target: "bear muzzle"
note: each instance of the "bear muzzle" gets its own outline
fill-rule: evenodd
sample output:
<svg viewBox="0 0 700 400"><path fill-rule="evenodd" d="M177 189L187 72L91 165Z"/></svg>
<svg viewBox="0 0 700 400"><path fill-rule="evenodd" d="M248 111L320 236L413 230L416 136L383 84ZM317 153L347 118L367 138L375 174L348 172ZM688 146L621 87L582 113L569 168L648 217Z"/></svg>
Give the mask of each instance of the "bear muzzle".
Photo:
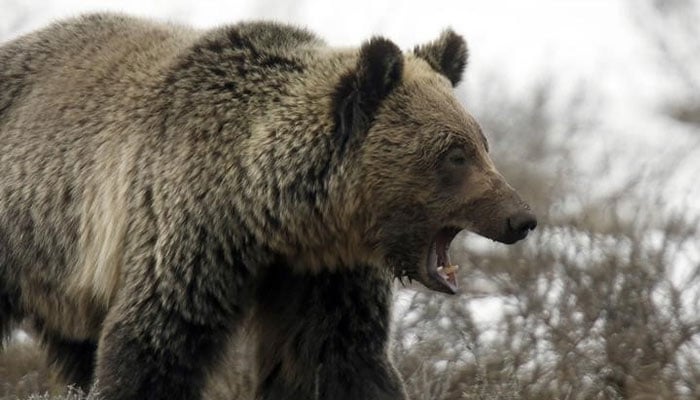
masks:
<svg viewBox="0 0 700 400"><path fill-rule="evenodd" d="M419 279L427 288L449 294L456 294L458 290L457 272L459 267L451 263L448 252L450 244L454 238L462 229L457 227L445 227L438 231L429 248L425 267L419 269ZM490 229L485 232L475 231L477 234L505 244L513 244L527 237L529 233L537 227L537 220L534 214L530 212L528 206L524 205L520 209L510 213L506 218L500 218L499 222L491 225L497 229Z"/></svg>
<svg viewBox="0 0 700 400"><path fill-rule="evenodd" d="M534 214L528 211L519 211L507 218L503 235L495 240L505 244L512 244L526 238L530 231L534 230L537 226L537 220Z"/></svg>

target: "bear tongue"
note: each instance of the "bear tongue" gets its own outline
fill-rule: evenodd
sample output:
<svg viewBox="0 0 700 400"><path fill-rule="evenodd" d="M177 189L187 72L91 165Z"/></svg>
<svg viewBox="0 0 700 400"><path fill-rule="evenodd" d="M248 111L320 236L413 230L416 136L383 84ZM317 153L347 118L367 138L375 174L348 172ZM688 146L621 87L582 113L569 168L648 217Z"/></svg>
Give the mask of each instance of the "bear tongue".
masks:
<svg viewBox="0 0 700 400"><path fill-rule="evenodd" d="M428 262L428 275L431 281L429 288L450 294L455 294L457 291L456 266L452 266L449 259L448 250L450 242L454 235L447 233L448 234L439 233L430 249L430 256Z"/></svg>
<svg viewBox="0 0 700 400"><path fill-rule="evenodd" d="M439 234L436 240L437 268L437 272L449 283L456 288L457 286L456 272L458 267L453 265L450 261L448 250L451 239Z"/></svg>
<svg viewBox="0 0 700 400"><path fill-rule="evenodd" d="M448 252L449 243L445 240L446 238L442 235L438 235L435 244L435 249L437 257L437 268L444 267L451 265L450 262Z"/></svg>

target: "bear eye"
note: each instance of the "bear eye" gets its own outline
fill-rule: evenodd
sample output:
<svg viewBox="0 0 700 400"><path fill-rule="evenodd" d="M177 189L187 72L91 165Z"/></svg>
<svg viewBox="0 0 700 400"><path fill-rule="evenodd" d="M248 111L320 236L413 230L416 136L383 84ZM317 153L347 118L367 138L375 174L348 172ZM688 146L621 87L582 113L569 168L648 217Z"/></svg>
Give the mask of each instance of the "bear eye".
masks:
<svg viewBox="0 0 700 400"><path fill-rule="evenodd" d="M462 148L458 147L454 147L446 153L445 159L450 166L457 167L462 167L466 165L468 160L466 153Z"/></svg>

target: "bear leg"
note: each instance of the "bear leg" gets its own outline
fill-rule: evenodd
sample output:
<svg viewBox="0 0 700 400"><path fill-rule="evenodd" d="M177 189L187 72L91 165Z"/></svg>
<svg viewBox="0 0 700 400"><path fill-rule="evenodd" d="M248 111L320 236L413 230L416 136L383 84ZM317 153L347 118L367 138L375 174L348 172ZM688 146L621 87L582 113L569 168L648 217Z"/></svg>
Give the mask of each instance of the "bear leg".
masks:
<svg viewBox="0 0 700 400"><path fill-rule="evenodd" d="M294 274L286 266L276 266L271 269L258 296L258 309L255 314L255 321L258 332L258 399L273 400L327 399L404 400L406 396L402 382L388 355L390 325L391 285L392 277L386 272L370 267L357 267L350 271L334 272L323 272L313 275Z"/></svg>
<svg viewBox="0 0 700 400"><path fill-rule="evenodd" d="M12 297L8 294L0 286L0 350L2 350L3 346L12 333L12 330L15 326L18 319L17 314L13 305ZM2 268L1 264L0 268ZM0 279L2 279L1 275Z"/></svg>
<svg viewBox="0 0 700 400"><path fill-rule="evenodd" d="M132 304L128 310L110 315L99 345L95 389L99 398L107 400L125 400L129 399L150 400L195 400L201 398L207 374L216 363L229 337L230 327L226 324L194 322L161 302L149 302L141 305Z"/></svg>
<svg viewBox="0 0 700 400"><path fill-rule="evenodd" d="M123 279L125 283L107 314L98 346L95 391L100 399L109 400L196 400L201 398L208 374L221 358L231 336L235 334L252 301L252 272L243 262L241 253L229 247L223 249L217 246L218 242L204 233L184 227L175 230L181 235L170 239L164 238L160 253L138 259L144 263L138 267L130 268ZM181 236L188 232L193 236Z"/></svg>
<svg viewBox="0 0 700 400"><path fill-rule="evenodd" d="M42 341L47 351L47 357L48 363L56 368L62 381L87 393L89 391L93 376L97 345L92 341L72 341L55 335L44 333L42 336Z"/></svg>

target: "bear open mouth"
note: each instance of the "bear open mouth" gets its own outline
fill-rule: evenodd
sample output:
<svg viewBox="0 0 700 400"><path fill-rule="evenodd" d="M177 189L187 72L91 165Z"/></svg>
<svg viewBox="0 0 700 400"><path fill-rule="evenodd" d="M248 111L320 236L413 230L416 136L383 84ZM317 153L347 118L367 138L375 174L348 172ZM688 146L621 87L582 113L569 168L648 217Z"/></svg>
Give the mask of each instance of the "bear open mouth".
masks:
<svg viewBox="0 0 700 400"><path fill-rule="evenodd" d="M459 267L451 264L448 253L449 246L454 238L462 229L452 227L448 227L440 230L437 234L429 250L426 268L427 276L429 282L423 282L431 289L451 294L457 293L458 289L457 276L456 274Z"/></svg>

